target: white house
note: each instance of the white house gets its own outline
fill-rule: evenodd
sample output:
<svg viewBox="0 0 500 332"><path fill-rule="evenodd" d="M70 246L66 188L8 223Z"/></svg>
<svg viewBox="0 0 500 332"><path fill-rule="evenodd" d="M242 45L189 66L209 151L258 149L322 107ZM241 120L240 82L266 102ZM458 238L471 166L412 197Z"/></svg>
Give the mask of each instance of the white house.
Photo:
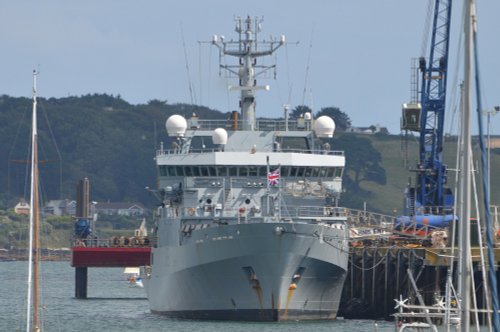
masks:
<svg viewBox="0 0 500 332"><path fill-rule="evenodd" d="M98 202L95 206L97 214L117 215L130 216L143 216L145 208L141 203L112 202Z"/></svg>

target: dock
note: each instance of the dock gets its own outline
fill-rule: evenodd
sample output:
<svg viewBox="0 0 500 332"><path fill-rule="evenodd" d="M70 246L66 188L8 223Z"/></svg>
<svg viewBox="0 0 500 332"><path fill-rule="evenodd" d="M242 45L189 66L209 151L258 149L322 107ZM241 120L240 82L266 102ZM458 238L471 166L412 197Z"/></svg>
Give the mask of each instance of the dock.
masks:
<svg viewBox="0 0 500 332"><path fill-rule="evenodd" d="M127 245L114 244L112 240L108 241L104 240L94 241L75 241L75 245L71 249L71 266L75 268L75 297L78 299L87 299L88 275L88 268L117 267L125 268L126 267L137 267L150 265L151 245L149 241L145 242L141 241L137 243L131 243Z"/></svg>
<svg viewBox="0 0 500 332"><path fill-rule="evenodd" d="M355 319L392 319L392 315L395 311L395 299L402 298L416 299L415 293L409 282L407 271L409 268L417 282L417 286L426 303L433 304L440 300L445 288L448 267L452 261L451 248L437 248L409 245L404 246L372 247L351 248L348 270L339 311L339 316ZM471 249L474 271L474 283L479 307L484 309L485 303L482 286L483 282L482 271L480 267L480 249L476 247ZM500 261L500 248L495 248L495 259L497 266ZM498 279L500 274L497 268L496 274ZM455 272L457 262L454 260Z"/></svg>

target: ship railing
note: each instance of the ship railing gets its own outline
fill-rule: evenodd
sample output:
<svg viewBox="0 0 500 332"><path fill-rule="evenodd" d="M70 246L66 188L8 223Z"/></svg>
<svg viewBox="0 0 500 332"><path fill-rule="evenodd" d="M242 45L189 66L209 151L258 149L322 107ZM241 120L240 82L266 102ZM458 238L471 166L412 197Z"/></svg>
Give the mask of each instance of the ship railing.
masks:
<svg viewBox="0 0 500 332"><path fill-rule="evenodd" d="M452 215L454 212L453 206L427 206L425 207L420 207L416 209L418 214L441 215L441 216L446 215Z"/></svg>
<svg viewBox="0 0 500 332"><path fill-rule="evenodd" d="M288 120L286 123L284 119L257 119L256 124L256 130L261 131L284 131L288 130L293 131L303 131L310 130L311 124L303 120ZM230 119L226 120L210 120L188 119L188 128L195 130L214 130L218 128L223 128L227 130L239 130L244 126L244 121L240 120L234 120Z"/></svg>
<svg viewBox="0 0 500 332"><path fill-rule="evenodd" d="M314 150L308 149L281 148L273 151L261 151L264 152L270 152L297 153L306 154L325 155L344 156L344 151L339 151L319 149ZM203 148L201 149L191 149L187 152L183 152L178 149L161 149L156 151L156 156L170 155L187 154L202 154L218 152L222 152L222 150L218 148ZM232 150L226 152L249 152L249 150L243 147L239 150Z"/></svg>
<svg viewBox="0 0 500 332"><path fill-rule="evenodd" d="M365 210L349 209L346 208L347 222L349 226L356 227L364 226L371 227L377 227L389 230L392 230L396 224L396 217L368 211Z"/></svg>
<svg viewBox="0 0 500 332"><path fill-rule="evenodd" d="M134 248L149 247L154 246L157 241L157 237L145 236L114 236L105 238L99 237L90 237L82 239L80 238L76 238L72 240L72 247L77 247L107 248L118 247L124 248L127 247Z"/></svg>
<svg viewBox="0 0 500 332"><path fill-rule="evenodd" d="M346 215L345 208L337 207L311 206L301 206L299 207L290 207L282 208L282 214L290 218L316 219L329 218L336 218L345 219Z"/></svg>

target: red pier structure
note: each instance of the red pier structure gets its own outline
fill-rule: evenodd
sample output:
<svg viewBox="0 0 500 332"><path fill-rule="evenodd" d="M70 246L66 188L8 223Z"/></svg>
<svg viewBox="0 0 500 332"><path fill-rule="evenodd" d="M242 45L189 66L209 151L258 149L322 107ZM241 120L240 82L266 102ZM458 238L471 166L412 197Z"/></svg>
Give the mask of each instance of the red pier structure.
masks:
<svg viewBox="0 0 500 332"><path fill-rule="evenodd" d="M151 241L147 236L144 219L140 228L136 230L133 237L122 236L109 239L100 239L96 236L95 229L95 217L91 220L89 217L89 207L90 185L88 178L84 178L78 182L76 190L77 199L76 210L74 241L71 251L71 266L75 268L75 297L78 299L87 299L88 267L137 267L150 265Z"/></svg>
<svg viewBox="0 0 500 332"><path fill-rule="evenodd" d="M75 297L79 299L87 299L88 267L137 267L150 265L151 246L145 244L126 246L110 246L97 244L88 246L81 242L72 247L71 266L75 268Z"/></svg>

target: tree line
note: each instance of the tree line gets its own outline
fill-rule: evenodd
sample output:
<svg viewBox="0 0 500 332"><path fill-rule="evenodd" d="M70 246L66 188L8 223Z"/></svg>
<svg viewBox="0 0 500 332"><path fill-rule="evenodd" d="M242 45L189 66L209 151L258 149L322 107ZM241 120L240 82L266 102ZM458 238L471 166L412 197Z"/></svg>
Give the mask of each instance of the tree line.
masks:
<svg viewBox="0 0 500 332"><path fill-rule="evenodd" d="M193 112L203 119L228 119L231 114L201 106L180 103L174 104L155 99L145 104L132 105L118 96L103 94L89 94L82 96L73 96L62 98L38 98L38 108L40 171L42 183L42 196L47 200L53 199L74 198L76 182L86 176L91 182L91 199L97 201L137 201L151 207L158 202L144 187L155 187L157 175L153 158L161 142L166 139L164 122L172 114L180 114L188 118ZM0 153L3 161L0 165L0 209L4 209L13 202L26 195L29 181L26 160L29 160L31 99L2 95L0 100ZM369 139L355 135L341 134L352 125L348 115L335 107L325 107L316 112L305 106L297 106L290 113L290 118L298 118L306 112L311 112L314 118L327 114L335 120L337 133L331 140L331 145L337 150L344 150L347 159L344 181L345 191L343 205L358 208L370 193L362 190L359 185L364 181L373 181L381 184L385 183L385 171L380 164L381 156L373 147Z"/></svg>

